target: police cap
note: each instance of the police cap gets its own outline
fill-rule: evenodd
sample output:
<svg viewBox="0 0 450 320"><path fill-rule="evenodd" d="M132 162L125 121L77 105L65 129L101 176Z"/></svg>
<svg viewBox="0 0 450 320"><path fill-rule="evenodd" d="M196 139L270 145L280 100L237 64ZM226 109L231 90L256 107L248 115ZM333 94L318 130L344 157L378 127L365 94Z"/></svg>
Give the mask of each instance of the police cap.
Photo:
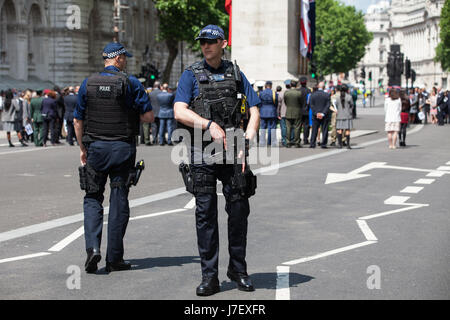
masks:
<svg viewBox="0 0 450 320"><path fill-rule="evenodd" d="M198 36L195 40L206 39L225 39L224 33L223 29L216 25L208 25L201 30Z"/></svg>
<svg viewBox="0 0 450 320"><path fill-rule="evenodd" d="M128 52L127 51L123 45L117 42L111 42L106 45L103 51L103 58L106 59L111 59L122 54L124 54L128 57L133 57L133 55Z"/></svg>

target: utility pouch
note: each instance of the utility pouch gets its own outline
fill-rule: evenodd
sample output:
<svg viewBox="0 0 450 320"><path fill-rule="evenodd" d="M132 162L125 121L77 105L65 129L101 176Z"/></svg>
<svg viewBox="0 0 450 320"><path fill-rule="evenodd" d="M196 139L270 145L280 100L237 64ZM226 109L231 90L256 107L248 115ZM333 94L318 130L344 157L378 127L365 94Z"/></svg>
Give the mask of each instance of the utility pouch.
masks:
<svg viewBox="0 0 450 320"><path fill-rule="evenodd" d="M81 166L78 168L79 172L80 186L81 190L87 190L87 177L86 166Z"/></svg>
<svg viewBox="0 0 450 320"><path fill-rule="evenodd" d="M251 170L247 169L244 173L240 172L236 172L231 179L232 187L234 190L238 190L240 196L245 198L249 198L255 195L257 186L257 177L253 174Z"/></svg>
<svg viewBox="0 0 450 320"><path fill-rule="evenodd" d="M182 178L186 187L186 191L187 191L192 194L194 194L194 181L193 177L192 172L190 169L189 165L183 162L179 164L179 170L182 176Z"/></svg>
<svg viewBox="0 0 450 320"><path fill-rule="evenodd" d="M89 164L84 165L86 166L79 167L80 181L80 188L88 193L96 193L100 191L100 186L103 175L102 173L99 173L94 170Z"/></svg>
<svg viewBox="0 0 450 320"><path fill-rule="evenodd" d="M245 192L247 197L249 198L255 195L257 187L257 178L250 169L245 172L246 187Z"/></svg>

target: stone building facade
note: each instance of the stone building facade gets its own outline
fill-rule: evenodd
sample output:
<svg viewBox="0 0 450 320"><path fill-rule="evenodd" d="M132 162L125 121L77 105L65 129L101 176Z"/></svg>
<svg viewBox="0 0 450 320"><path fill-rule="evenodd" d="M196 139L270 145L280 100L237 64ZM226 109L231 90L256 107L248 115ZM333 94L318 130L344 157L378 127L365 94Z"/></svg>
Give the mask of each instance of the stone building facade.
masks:
<svg viewBox="0 0 450 320"><path fill-rule="evenodd" d="M115 39L114 20L114 0L0 0L0 83L11 82L21 85L25 88L31 83L52 83L62 87L79 84L86 77L102 68L103 60L101 54L104 46ZM151 0L123 0L122 3L128 6L121 11L123 31L121 41L135 56L128 61L128 73L138 75L143 64L152 62L162 73L168 53L164 42L158 42L156 36L158 29L158 20L156 11ZM196 59L195 55L186 50L182 50L174 64L170 84L174 85L181 74L183 68ZM180 62L183 53L183 66Z"/></svg>
<svg viewBox="0 0 450 320"><path fill-rule="evenodd" d="M365 66L366 76L366 86L370 85L367 81L369 71L372 71L373 87L377 87L380 79L385 88L388 82L387 69L387 59L391 44L400 44L400 50L411 62L411 68L416 71L416 79L415 86L424 86L428 88L435 86L446 88L450 86L450 73L443 71L439 63L434 61L435 50L440 40L439 36L440 30L440 13L446 0L393 0L389 1L382 1L368 9L365 19L367 29L374 34L374 39L368 47L365 56L354 71L350 73L350 80L356 82L360 80L359 75L361 67ZM402 76L402 86L406 86L406 78ZM410 79L408 85L412 84Z"/></svg>

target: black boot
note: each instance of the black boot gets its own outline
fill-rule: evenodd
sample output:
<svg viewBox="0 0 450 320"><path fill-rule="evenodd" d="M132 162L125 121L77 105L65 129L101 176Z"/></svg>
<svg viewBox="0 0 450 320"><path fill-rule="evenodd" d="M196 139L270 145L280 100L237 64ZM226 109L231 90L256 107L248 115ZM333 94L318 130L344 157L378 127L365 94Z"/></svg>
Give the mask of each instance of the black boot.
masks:
<svg viewBox="0 0 450 320"><path fill-rule="evenodd" d="M343 145L342 140L342 134L337 134L338 144L337 148L342 149Z"/></svg>
<svg viewBox="0 0 450 320"><path fill-rule="evenodd" d="M9 147L15 147L14 143L13 145L11 141L12 140L8 140L9 144Z"/></svg>
<svg viewBox="0 0 450 320"><path fill-rule="evenodd" d="M347 145L347 149L353 149L351 148L350 139L350 135L347 135L346 137Z"/></svg>
<svg viewBox="0 0 450 320"><path fill-rule="evenodd" d="M24 141L24 139L21 139L20 142L23 148L24 147L28 147L28 146Z"/></svg>

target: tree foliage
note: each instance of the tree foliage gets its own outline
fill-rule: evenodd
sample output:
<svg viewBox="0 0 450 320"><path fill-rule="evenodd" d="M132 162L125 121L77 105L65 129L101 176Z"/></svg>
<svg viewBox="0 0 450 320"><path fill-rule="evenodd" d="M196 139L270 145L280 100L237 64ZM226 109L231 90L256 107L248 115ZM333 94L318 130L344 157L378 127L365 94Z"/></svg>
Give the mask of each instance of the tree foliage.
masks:
<svg viewBox="0 0 450 320"><path fill-rule="evenodd" d="M365 47L373 40L373 35L367 31L364 21L364 16L362 12L356 10L354 6L347 6L335 0L321 0L316 2L316 45L313 59L316 63L318 72L320 76L335 73L346 72L355 68L357 64L365 55Z"/></svg>
<svg viewBox="0 0 450 320"><path fill-rule="evenodd" d="M167 82L170 77L173 63L178 54L178 49L180 41L185 41L192 50L199 51L199 46L195 39L196 36L203 27L209 24L213 24L221 26L226 31L228 31L228 26L229 18L225 11L225 0L153 0L159 19L159 27L158 40L165 41L169 52L169 57L163 75L163 81Z"/></svg>
<svg viewBox="0 0 450 320"><path fill-rule="evenodd" d="M450 1L446 0L441 12L440 23L440 40L441 40L436 49L436 55L435 60L441 63L442 69L445 71L450 71Z"/></svg>

